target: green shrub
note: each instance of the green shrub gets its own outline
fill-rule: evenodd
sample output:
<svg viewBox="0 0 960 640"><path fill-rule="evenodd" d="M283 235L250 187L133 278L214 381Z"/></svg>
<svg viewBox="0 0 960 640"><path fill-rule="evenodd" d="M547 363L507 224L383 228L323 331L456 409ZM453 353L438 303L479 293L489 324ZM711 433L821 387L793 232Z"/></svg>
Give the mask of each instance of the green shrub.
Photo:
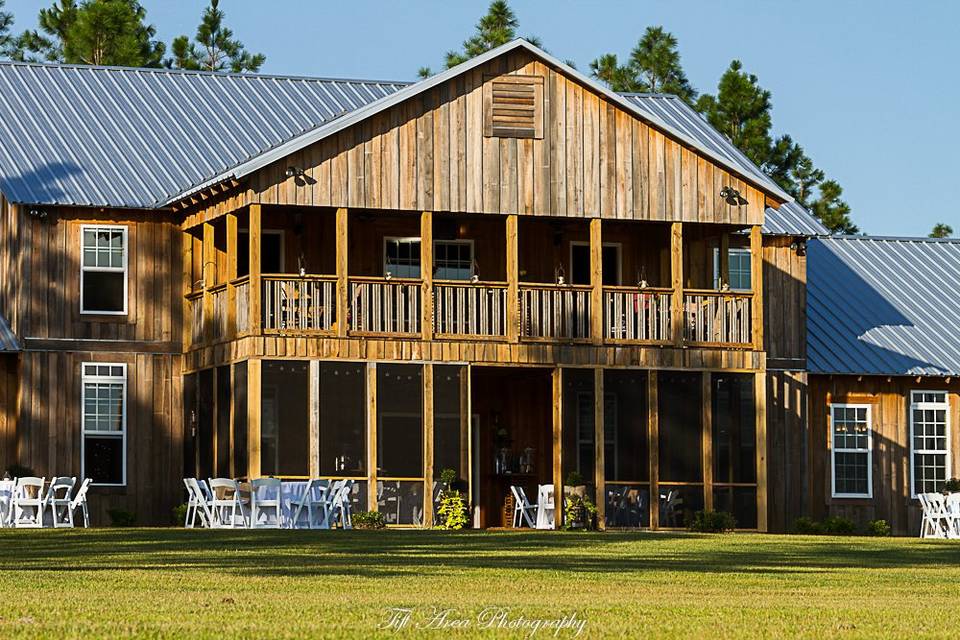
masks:
<svg viewBox="0 0 960 640"><path fill-rule="evenodd" d="M960 479L956 478L951 478L946 481L944 485L943 490L950 493L960 492Z"/></svg>
<svg viewBox="0 0 960 640"><path fill-rule="evenodd" d="M566 480L565 485L571 487L581 486L585 484L582 474L577 471L572 471L568 473Z"/></svg>
<svg viewBox="0 0 960 640"><path fill-rule="evenodd" d="M866 525L864 531L865 535L883 537L890 536L892 532L891 528L887 522L882 519L869 521Z"/></svg>
<svg viewBox="0 0 960 640"><path fill-rule="evenodd" d="M798 534L811 535L818 535L823 533L823 526L818 522L808 517L803 516L796 519L793 528L794 532Z"/></svg>
<svg viewBox="0 0 960 640"><path fill-rule="evenodd" d="M823 522L823 532L828 535L851 535L855 533L856 527L855 523L850 519L838 516L829 516Z"/></svg>
<svg viewBox="0 0 960 640"><path fill-rule="evenodd" d="M359 512L352 515L352 523L354 528L359 529L384 529L386 526L384 515L379 512L368 511L364 512Z"/></svg>
<svg viewBox="0 0 960 640"><path fill-rule="evenodd" d="M116 527L133 527L136 523L137 517L135 513L124 509L115 508L113 509L108 509L107 513L111 521L111 526Z"/></svg>
<svg viewBox="0 0 960 640"><path fill-rule="evenodd" d="M597 508L590 499L576 494L573 494L565 497L563 530L593 530L595 526L595 521L597 513Z"/></svg>
<svg viewBox="0 0 960 640"><path fill-rule="evenodd" d="M459 530L465 528L468 524L468 509L467 504L460 492L456 490L451 490L443 492L439 506L437 510L437 527L444 530Z"/></svg>
<svg viewBox="0 0 960 640"><path fill-rule="evenodd" d="M724 511L710 511L706 510L696 512L689 526L690 531L706 533L722 533L729 532L735 529L737 524L733 515Z"/></svg>
<svg viewBox="0 0 960 640"><path fill-rule="evenodd" d="M186 522L186 516L188 507L186 503L176 506L173 510L174 525L178 526L185 526Z"/></svg>

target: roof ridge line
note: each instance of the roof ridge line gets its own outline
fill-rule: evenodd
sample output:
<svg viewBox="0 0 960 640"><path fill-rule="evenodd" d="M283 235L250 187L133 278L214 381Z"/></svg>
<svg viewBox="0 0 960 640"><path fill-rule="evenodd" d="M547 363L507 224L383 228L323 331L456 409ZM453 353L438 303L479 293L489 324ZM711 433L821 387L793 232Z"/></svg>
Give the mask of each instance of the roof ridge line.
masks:
<svg viewBox="0 0 960 640"><path fill-rule="evenodd" d="M960 238L949 237L945 238L935 238L920 236L892 236L861 234L831 234L817 236L818 239L845 240L853 241L857 240L908 242L929 243L960 244Z"/></svg>

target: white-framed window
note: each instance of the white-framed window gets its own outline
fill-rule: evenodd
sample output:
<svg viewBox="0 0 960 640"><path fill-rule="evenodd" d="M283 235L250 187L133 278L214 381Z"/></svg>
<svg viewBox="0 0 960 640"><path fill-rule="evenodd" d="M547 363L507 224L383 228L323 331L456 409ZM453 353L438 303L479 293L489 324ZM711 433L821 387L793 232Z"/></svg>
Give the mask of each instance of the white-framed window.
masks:
<svg viewBox="0 0 960 640"><path fill-rule="evenodd" d="M92 479L93 484L108 486L124 486L126 482L126 408L127 366L121 363L82 363L81 432L81 477Z"/></svg>
<svg viewBox="0 0 960 640"><path fill-rule="evenodd" d="M832 498L872 498L872 432L871 425L872 409L871 405L855 404L831 404L831 438Z"/></svg>
<svg viewBox="0 0 960 640"><path fill-rule="evenodd" d="M918 493L940 492L948 477L950 462L949 435L949 405L946 391L935 391L913 390L910 396L911 403L909 421L910 427L911 467L911 496L915 498Z"/></svg>
<svg viewBox="0 0 960 640"><path fill-rule="evenodd" d="M81 256L80 309L82 314L115 315L125 315L127 311L127 302L128 230L126 226L116 225L81 225Z"/></svg>
<svg viewBox="0 0 960 640"><path fill-rule="evenodd" d="M402 278L421 278L421 239L417 237L384 237L384 275L389 274L393 277Z"/></svg>
<svg viewBox="0 0 960 640"><path fill-rule="evenodd" d="M731 290L740 291L748 291L752 290L751 273L751 254L749 248L741 248L733 247L728 250L729 285ZM714 261L713 278L713 289L720 289L720 252L718 248L713 248Z"/></svg>
<svg viewBox="0 0 960 640"><path fill-rule="evenodd" d="M473 274L473 259L474 245L473 240L435 240L434 245L434 278L441 280L469 280Z"/></svg>

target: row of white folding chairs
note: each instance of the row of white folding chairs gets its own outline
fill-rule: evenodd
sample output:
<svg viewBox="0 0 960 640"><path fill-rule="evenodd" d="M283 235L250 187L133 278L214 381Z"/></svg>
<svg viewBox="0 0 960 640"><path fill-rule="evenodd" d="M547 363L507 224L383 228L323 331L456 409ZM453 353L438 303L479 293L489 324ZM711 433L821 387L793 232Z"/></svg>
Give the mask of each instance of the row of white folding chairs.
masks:
<svg viewBox="0 0 960 640"><path fill-rule="evenodd" d="M514 501L513 527L518 528L526 524L529 528L546 529L555 529L555 509L554 488L553 484L538 485L538 498L536 503L530 503L522 486L510 486Z"/></svg>
<svg viewBox="0 0 960 640"><path fill-rule="evenodd" d="M75 493L76 477L53 477L44 493L45 477L20 477L15 480L11 497L0 514L0 526L23 528L40 528L44 525L46 511L50 511L51 517L50 521L54 528L71 528L75 527L74 514L78 508L82 511L84 528L89 528L89 514L86 495L92 479L84 479Z"/></svg>
<svg viewBox="0 0 960 640"><path fill-rule="evenodd" d="M920 537L925 538L941 538L960 539L960 493L953 493L945 495L938 493L923 493L918 495L922 510L922 515Z"/></svg>
<svg viewBox="0 0 960 640"><path fill-rule="evenodd" d="M193 478L184 478L188 498L185 527L194 528L199 520L200 526L212 528L280 528L285 525L294 528L300 528L302 522L306 528L328 529L337 524L346 529L352 528L350 495L355 481L310 479L306 484L300 496L291 499L289 521L284 523L281 480L274 478L258 478L250 482L249 499L244 494L240 482L227 478L212 478L207 482Z"/></svg>

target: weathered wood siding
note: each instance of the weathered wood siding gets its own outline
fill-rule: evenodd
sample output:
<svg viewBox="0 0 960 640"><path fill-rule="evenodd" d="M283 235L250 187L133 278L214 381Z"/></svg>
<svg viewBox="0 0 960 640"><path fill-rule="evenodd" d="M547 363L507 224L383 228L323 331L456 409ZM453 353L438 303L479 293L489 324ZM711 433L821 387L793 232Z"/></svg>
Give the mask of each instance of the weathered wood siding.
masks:
<svg viewBox="0 0 960 640"><path fill-rule="evenodd" d="M2 354L0 358L0 473L18 460L17 430L18 355L14 354Z"/></svg>
<svg viewBox="0 0 960 640"><path fill-rule="evenodd" d="M287 204L574 217L761 224L765 198L759 191L578 83L528 55L519 53L504 56L350 127L262 169L249 178L247 188L201 216L247 203ZM483 77L502 73L544 76L544 134L542 139L484 137L483 132ZM735 187L750 201L745 207L730 206L718 195L723 186ZM305 169L304 176L285 177L290 165Z"/></svg>
<svg viewBox="0 0 960 640"><path fill-rule="evenodd" d="M795 520L806 513L809 502L807 492L808 485L807 456L809 439L808 420L808 375L801 371L769 371L766 376L767 384L766 408L767 414L768 523L770 532L782 532L789 530Z"/></svg>
<svg viewBox="0 0 960 640"><path fill-rule="evenodd" d="M17 433L18 461L43 476L65 475L80 476L81 418L81 363L86 362L114 362L127 364L127 436L126 445L127 487L91 487L89 499L95 524L110 524L105 512L109 508L121 508L137 513L139 524L171 524L171 509L181 502L183 454L182 381L179 356L119 353L28 352L22 355L21 369L20 408Z"/></svg>
<svg viewBox="0 0 960 640"><path fill-rule="evenodd" d="M797 370L805 368L806 350L806 255L801 256L790 246L794 239L790 237L765 237L763 249L763 281L765 314L764 337L768 368Z"/></svg>
<svg viewBox="0 0 960 640"><path fill-rule="evenodd" d="M910 498L910 451L908 414L911 390L948 390L950 409L950 448L952 452L948 477L960 477L960 428L960 382L926 378L896 377L819 376L810 375L810 414L808 454L808 492L810 503L810 515L818 519L831 515L845 516L861 523L874 519L886 519L898 535L918 535L921 511L918 502ZM872 408L873 450L872 464L873 476L873 499L832 498L829 423L829 407L831 403L869 404Z"/></svg>

